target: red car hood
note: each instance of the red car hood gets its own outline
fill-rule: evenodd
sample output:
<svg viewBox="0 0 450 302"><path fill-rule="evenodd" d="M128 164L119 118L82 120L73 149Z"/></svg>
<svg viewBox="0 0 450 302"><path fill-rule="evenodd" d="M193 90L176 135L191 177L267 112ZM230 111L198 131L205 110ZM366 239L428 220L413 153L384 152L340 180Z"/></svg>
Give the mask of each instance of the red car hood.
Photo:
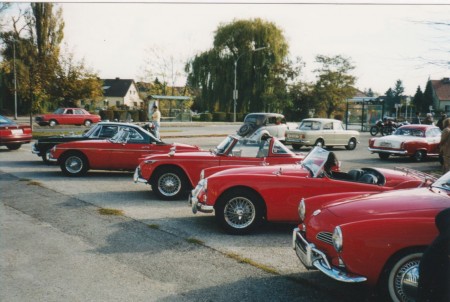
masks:
<svg viewBox="0 0 450 302"><path fill-rule="evenodd" d="M185 149L181 148L179 149L178 145L177 143L176 150L184 150L186 150L181 153L176 153L170 157L174 159L195 159L210 158L215 156L214 154L209 151L205 150L201 150L201 149L197 151L192 151L190 150L195 150L197 149L187 148ZM154 154L156 155L151 155L143 157L141 160L152 160L167 159L167 154ZM193 146L186 145L186 146L191 147Z"/></svg>
<svg viewBox="0 0 450 302"><path fill-rule="evenodd" d="M256 175L272 175L278 173L282 175L305 177L311 173L300 165L274 165L272 166L247 166L240 168L234 168L221 171L213 175L249 175L247 174Z"/></svg>
<svg viewBox="0 0 450 302"><path fill-rule="evenodd" d="M191 145L179 143L173 143L169 145L176 147L176 150L201 150L201 148L195 145Z"/></svg>
<svg viewBox="0 0 450 302"><path fill-rule="evenodd" d="M336 202L330 203L322 208L322 210L328 210L336 216L343 217L347 220L351 221L358 217L367 216L389 216L394 214L397 216L404 214L409 216L413 212L418 211L422 211L442 209L450 206L450 198L446 191L441 191L437 189L423 188L416 188L418 189L398 190L374 194L369 194L353 198L340 202Z"/></svg>

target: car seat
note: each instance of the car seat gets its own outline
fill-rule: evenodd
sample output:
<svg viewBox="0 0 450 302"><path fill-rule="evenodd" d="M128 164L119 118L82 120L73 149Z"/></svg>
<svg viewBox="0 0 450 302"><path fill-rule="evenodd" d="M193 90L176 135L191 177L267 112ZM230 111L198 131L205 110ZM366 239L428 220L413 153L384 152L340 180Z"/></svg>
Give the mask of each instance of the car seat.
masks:
<svg viewBox="0 0 450 302"><path fill-rule="evenodd" d="M360 177L364 174L364 171L360 169L353 169L355 170L350 170L348 173L353 181L358 181Z"/></svg>
<svg viewBox="0 0 450 302"><path fill-rule="evenodd" d="M377 184L378 182L378 178L375 176L371 174L363 174L358 180L358 181L369 184Z"/></svg>

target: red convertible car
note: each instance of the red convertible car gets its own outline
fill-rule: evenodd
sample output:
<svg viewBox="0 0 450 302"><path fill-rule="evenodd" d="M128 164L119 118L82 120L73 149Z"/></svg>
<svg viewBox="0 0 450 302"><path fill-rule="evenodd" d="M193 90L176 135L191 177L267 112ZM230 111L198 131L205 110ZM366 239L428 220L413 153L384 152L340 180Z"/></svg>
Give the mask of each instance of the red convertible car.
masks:
<svg viewBox="0 0 450 302"><path fill-rule="evenodd" d="M437 127L432 125L418 124L400 126L392 135L374 138L369 139L369 145L368 150L374 153L378 153L380 159L387 159L391 156L409 156L414 160L419 162L424 160L427 156L439 157L439 147L441 136L441 130Z"/></svg>
<svg viewBox="0 0 450 302"><path fill-rule="evenodd" d="M20 148L22 144L26 143L30 143L32 139L32 130L30 126L24 125L20 125L9 119L5 117L0 115L0 146L6 146L10 150L16 150Z"/></svg>
<svg viewBox="0 0 450 302"><path fill-rule="evenodd" d="M161 199L175 199L183 196L187 196L190 190L198 183L201 171L206 168L217 166L243 166L286 164L293 164L301 161L304 157L304 155L295 154L287 148L279 141L275 138L269 137L258 142L237 136L230 135L221 142L214 150L208 151L185 152L181 153L174 153L169 156L165 154L152 155L142 160L135 172L134 177L135 182L149 183L152 187L152 191Z"/></svg>
<svg viewBox="0 0 450 302"><path fill-rule="evenodd" d="M167 153L176 151L195 151L202 150L197 146L176 143L172 144L167 144L156 138L147 131L140 127L138 128L122 128L111 139L76 141L56 145L51 149L49 157L49 162L57 162L60 166L63 173L69 176L82 176L89 170L118 170L133 171L139 163L139 159L150 154L161 153Z"/></svg>
<svg viewBox="0 0 450 302"><path fill-rule="evenodd" d="M450 207L450 173L447 173L428 187L361 195L357 197L351 195L346 198L333 199L306 217L304 221L293 233L293 246L299 258L306 268L319 270L328 276L338 281L353 283L363 282L380 291L383 301L415 301L419 275L418 267L424 250L439 235L435 223L435 216L442 210ZM306 198L306 204L313 202L320 197Z"/></svg>
<svg viewBox="0 0 450 302"><path fill-rule="evenodd" d="M347 171L349 172L331 171L338 163L334 153L316 146L304 159L300 165L285 165L256 167L234 168L218 172L200 180L197 186L192 192L190 199L193 212L215 212L216 218L226 231L233 234L244 234L254 229L263 221L299 223L297 211L301 199L322 194L335 194L343 192L375 192L418 187L427 182L421 177L407 172L380 168L366 168ZM212 169L217 171L217 167Z"/></svg>
<svg viewBox="0 0 450 302"><path fill-rule="evenodd" d="M51 114L47 114L36 116L35 119L36 123L42 126L47 125L51 127L58 125L83 125L87 127L93 123L97 123L101 121L101 116L91 114L84 109L80 108L59 108Z"/></svg>

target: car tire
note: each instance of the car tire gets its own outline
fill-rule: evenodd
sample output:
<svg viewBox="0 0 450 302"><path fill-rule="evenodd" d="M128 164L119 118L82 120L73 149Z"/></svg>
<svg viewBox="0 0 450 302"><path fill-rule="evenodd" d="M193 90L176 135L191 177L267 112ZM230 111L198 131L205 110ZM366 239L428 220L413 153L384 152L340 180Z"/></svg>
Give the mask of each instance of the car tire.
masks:
<svg viewBox="0 0 450 302"><path fill-rule="evenodd" d="M152 178L151 184L152 190L160 199L167 200L173 200L178 199L185 196L190 189L187 178L185 174L181 169L173 167L162 167L157 170Z"/></svg>
<svg viewBox="0 0 450 302"><path fill-rule="evenodd" d="M351 138L348 143L345 147L347 150L354 150L356 147L357 146L357 142L355 138Z"/></svg>
<svg viewBox="0 0 450 302"><path fill-rule="evenodd" d="M85 155L80 152L70 152L62 156L62 159L60 163L60 167L62 171L65 175L73 177L77 177L85 175L89 169L88 161Z"/></svg>
<svg viewBox="0 0 450 302"><path fill-rule="evenodd" d="M49 126L52 127L56 126L57 125L57 121L55 120L50 120L49 122Z"/></svg>
<svg viewBox="0 0 450 302"><path fill-rule="evenodd" d="M408 250L391 258L383 270L379 285L379 290L383 299L383 300L396 302L409 301L414 301L417 290L411 283L418 285L417 284L419 277L419 265L423 254L424 253L418 250Z"/></svg>
<svg viewBox="0 0 450 302"><path fill-rule="evenodd" d="M292 144L292 148L295 150L300 150L302 146L303 145L297 144Z"/></svg>
<svg viewBox="0 0 450 302"><path fill-rule="evenodd" d="M227 233L235 235L243 235L252 231L263 222L264 212L264 203L261 197L253 191L243 188L235 188L226 192L218 199L215 210L215 216L217 221L224 229Z"/></svg>
<svg viewBox="0 0 450 302"><path fill-rule="evenodd" d="M90 120L85 120L84 123L85 128L86 127L90 127L92 123Z"/></svg>
<svg viewBox="0 0 450 302"><path fill-rule="evenodd" d="M417 150L412 157L414 161L419 162L421 162L425 160L426 156L426 155L425 151L419 150Z"/></svg>
<svg viewBox="0 0 450 302"><path fill-rule="evenodd" d="M390 154L389 153L381 152L379 153L378 154L380 159L385 160L387 160L390 156Z"/></svg>
<svg viewBox="0 0 450 302"><path fill-rule="evenodd" d="M21 145L22 144L9 144L5 146L10 150L16 150L20 149Z"/></svg>
<svg viewBox="0 0 450 302"><path fill-rule="evenodd" d="M325 144L323 140L324 139L317 139L314 145L315 146L319 147L324 148Z"/></svg>
<svg viewBox="0 0 450 302"><path fill-rule="evenodd" d="M254 126L250 124L243 124L239 129L237 133L239 135L244 137L245 136L253 132Z"/></svg>

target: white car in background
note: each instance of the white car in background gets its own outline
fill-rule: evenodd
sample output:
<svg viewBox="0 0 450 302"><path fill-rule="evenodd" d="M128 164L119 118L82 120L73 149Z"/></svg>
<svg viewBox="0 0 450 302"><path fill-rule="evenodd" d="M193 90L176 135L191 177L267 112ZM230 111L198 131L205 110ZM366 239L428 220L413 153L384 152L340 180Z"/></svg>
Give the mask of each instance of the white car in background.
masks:
<svg viewBox="0 0 450 302"><path fill-rule="evenodd" d="M343 146L348 150L354 150L356 147L359 139L360 133L354 130L346 130L342 121L334 119L320 118L310 118L302 120L297 129L286 131L286 137L285 144L292 145L293 149L298 150L304 146L313 146L328 147Z"/></svg>
<svg viewBox="0 0 450 302"><path fill-rule="evenodd" d="M270 136L275 137L284 144L285 140L285 134L288 129L293 129L298 125L293 123L287 123L284 115L276 113L250 113L244 118L244 123L237 132L239 136L248 138L249 141L260 141L262 135L266 134Z"/></svg>

